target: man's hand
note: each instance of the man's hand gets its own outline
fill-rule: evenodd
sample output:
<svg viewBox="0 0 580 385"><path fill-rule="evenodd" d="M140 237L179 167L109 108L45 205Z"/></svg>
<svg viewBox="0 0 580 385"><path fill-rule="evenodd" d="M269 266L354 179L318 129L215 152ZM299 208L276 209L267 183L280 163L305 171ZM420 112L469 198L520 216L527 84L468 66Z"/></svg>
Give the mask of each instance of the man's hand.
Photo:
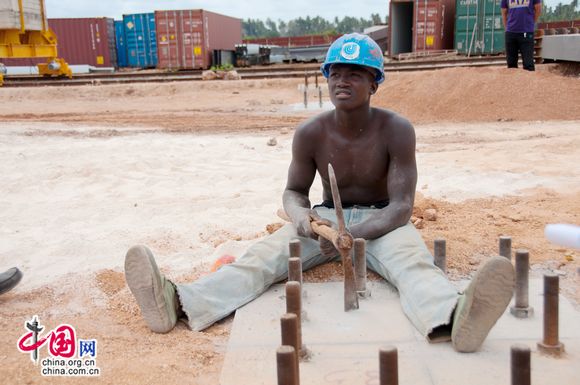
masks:
<svg viewBox="0 0 580 385"><path fill-rule="evenodd" d="M295 211L292 216L292 221L297 231L298 235L305 237L314 239L318 239L318 235L312 231L311 221L322 221L321 217L313 210L306 208L302 208Z"/></svg>
<svg viewBox="0 0 580 385"><path fill-rule="evenodd" d="M334 246L332 242L321 236L318 237L321 254L324 257L328 258L332 257L336 257L339 253Z"/></svg>

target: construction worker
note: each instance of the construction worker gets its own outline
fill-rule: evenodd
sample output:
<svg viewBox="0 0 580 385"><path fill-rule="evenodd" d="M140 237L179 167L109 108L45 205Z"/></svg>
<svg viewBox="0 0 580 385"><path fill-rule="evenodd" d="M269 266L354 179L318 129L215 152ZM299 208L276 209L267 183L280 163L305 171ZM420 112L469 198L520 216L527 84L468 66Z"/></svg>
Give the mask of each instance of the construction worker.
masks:
<svg viewBox="0 0 580 385"><path fill-rule="evenodd" d="M17 286L20 281L22 277L21 271L17 268L13 267L2 273L0 273L0 294L4 294L12 289Z"/></svg>
<svg viewBox="0 0 580 385"><path fill-rule="evenodd" d="M534 36L535 24L540 16L542 7L541 0L501 0L501 6L502 18L505 29L505 43L507 64L508 68L518 68L518 53L521 53L524 70L535 71L534 58Z"/></svg>
<svg viewBox="0 0 580 385"><path fill-rule="evenodd" d="M343 204L345 221L353 237L367 239L366 255L369 267L398 289L403 310L415 327L430 341L452 340L455 349L462 352L474 352L481 344L510 301L514 287L514 272L510 261L502 257L492 257L478 272L465 292L461 296L434 262L419 233L410 222L417 179L414 130L409 121L391 111L370 107L370 99L384 80L383 55L378 45L367 36L356 33L342 36L331 45L321 69L328 82L329 95L335 109L322 113L299 126L294 135L286 188L283 194L283 206L292 222L254 244L235 262L189 284L174 284L161 275L150 250L143 246L132 247L127 253L125 264L126 280L140 307L147 324L154 332L163 333L170 331L181 316L192 330L203 330L266 291L270 285L288 277L289 240L301 240L301 257L304 270L338 258L338 253L330 242L318 238L312 230L311 221L327 224L337 223L327 169L329 163L333 164ZM309 192L317 172L322 180L323 202L312 207Z"/></svg>

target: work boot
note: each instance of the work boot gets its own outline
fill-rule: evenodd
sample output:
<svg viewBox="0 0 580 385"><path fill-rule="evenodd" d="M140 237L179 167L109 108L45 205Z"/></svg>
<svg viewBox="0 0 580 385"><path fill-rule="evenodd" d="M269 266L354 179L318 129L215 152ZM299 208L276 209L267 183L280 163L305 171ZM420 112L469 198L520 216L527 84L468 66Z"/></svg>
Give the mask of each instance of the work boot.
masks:
<svg viewBox="0 0 580 385"><path fill-rule="evenodd" d="M146 246L134 246L127 251L125 262L125 273L126 281L131 291L136 299L146 323L153 332L160 333L166 333L173 329L176 324L180 308L174 284L165 278L160 272L157 266L152 252Z"/></svg>
<svg viewBox="0 0 580 385"><path fill-rule="evenodd" d="M504 257L496 256L488 260L476 274L463 294L459 297L454 316L451 336L454 349L459 352L473 352L478 349L496 322L504 312L511 299L515 285L514 270L510 261Z"/></svg>
<svg viewBox="0 0 580 385"><path fill-rule="evenodd" d="M22 277L22 273L18 268L14 267L0 274L0 294L6 293L15 287L20 281Z"/></svg>

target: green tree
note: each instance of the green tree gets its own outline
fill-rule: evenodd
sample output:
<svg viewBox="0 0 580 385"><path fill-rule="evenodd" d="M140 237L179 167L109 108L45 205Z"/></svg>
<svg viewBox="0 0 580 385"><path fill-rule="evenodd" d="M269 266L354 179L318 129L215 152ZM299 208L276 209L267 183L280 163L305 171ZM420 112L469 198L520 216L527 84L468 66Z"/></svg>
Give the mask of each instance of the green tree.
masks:
<svg viewBox="0 0 580 385"><path fill-rule="evenodd" d="M331 22L319 16L314 17L306 16L305 18L301 17L285 22L279 19L277 24L269 18L264 22L257 19L249 19L243 21L243 32L244 38L258 38L284 36L299 36L315 34L335 34L357 32L361 32L367 27L379 24L383 24L379 14L371 14L370 19L350 17L345 17L340 20L337 16Z"/></svg>

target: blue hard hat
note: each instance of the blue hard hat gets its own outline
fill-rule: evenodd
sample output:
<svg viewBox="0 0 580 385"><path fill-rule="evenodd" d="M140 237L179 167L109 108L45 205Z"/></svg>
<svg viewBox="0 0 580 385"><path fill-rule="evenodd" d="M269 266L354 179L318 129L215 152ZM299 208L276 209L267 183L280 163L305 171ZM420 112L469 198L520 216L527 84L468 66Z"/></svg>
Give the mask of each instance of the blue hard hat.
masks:
<svg viewBox="0 0 580 385"><path fill-rule="evenodd" d="M381 84L385 79L383 65L384 61L382 51L376 42L367 35L356 33L350 33L342 36L333 43L328 50L325 62L321 65L321 71L325 78L328 78L331 65L337 63L360 65L376 70L376 76L375 80L377 84Z"/></svg>

